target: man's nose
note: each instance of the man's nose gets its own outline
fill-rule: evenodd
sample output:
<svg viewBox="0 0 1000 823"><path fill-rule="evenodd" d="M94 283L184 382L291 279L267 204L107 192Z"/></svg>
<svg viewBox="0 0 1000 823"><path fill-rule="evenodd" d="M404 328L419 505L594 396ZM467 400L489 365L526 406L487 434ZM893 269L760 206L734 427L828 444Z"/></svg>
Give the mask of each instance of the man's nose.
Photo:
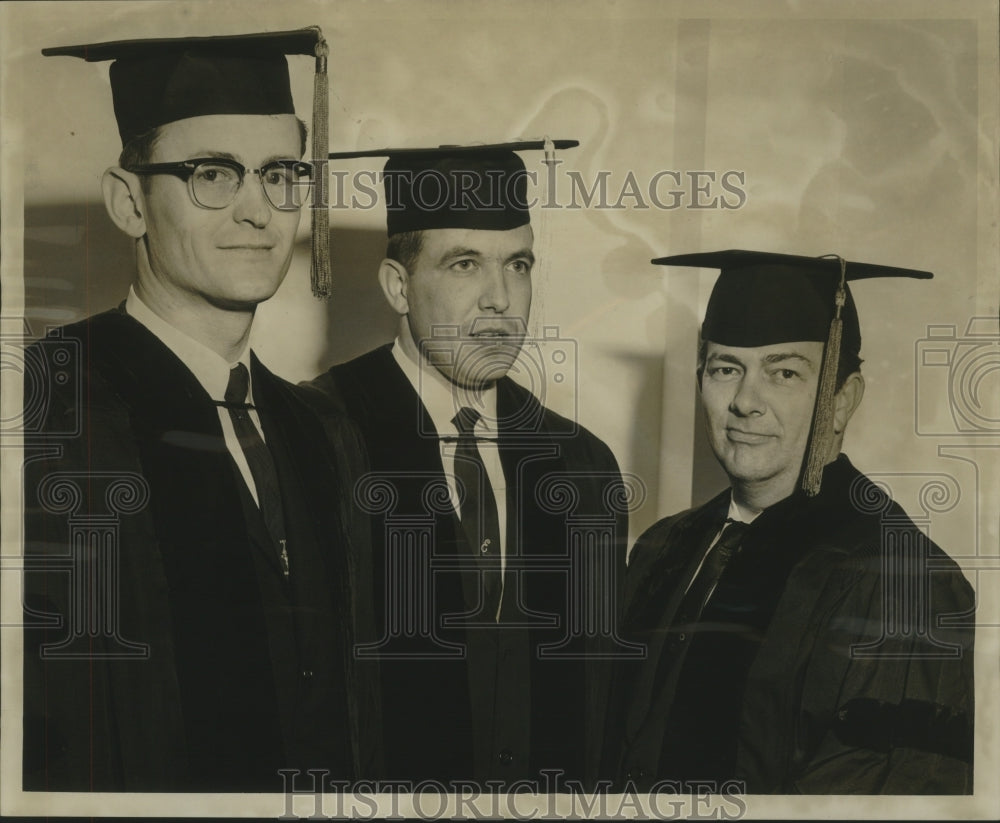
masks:
<svg viewBox="0 0 1000 823"><path fill-rule="evenodd" d="M248 222L258 228L264 228L269 222L272 215L272 208L265 194L262 182L257 172L248 170L236 195L233 207L233 218L238 222Z"/></svg>
<svg viewBox="0 0 1000 823"><path fill-rule="evenodd" d="M488 263L486 266L484 286L479 301L480 310L502 313L506 311L510 305L509 293L504 270L501 265Z"/></svg>
<svg viewBox="0 0 1000 823"><path fill-rule="evenodd" d="M739 416L744 417L763 414L766 409L766 404L762 395L759 376L749 373L744 373L740 379L737 390L729 406L730 411Z"/></svg>

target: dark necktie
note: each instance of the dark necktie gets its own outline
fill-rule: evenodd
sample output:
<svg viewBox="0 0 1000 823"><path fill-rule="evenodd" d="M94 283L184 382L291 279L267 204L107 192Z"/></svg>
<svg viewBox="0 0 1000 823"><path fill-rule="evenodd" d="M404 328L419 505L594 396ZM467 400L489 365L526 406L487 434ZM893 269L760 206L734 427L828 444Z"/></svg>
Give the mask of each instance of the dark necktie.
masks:
<svg viewBox="0 0 1000 823"><path fill-rule="evenodd" d="M480 413L468 407L462 407L452 420L459 432L455 456L455 477L461 493L460 515L463 529L469 546L478 559L485 590L483 610L491 618L495 618L501 599L502 585L500 565L500 541L499 522L496 501L486 470L473 433L474 427L480 417Z"/></svg>
<svg viewBox="0 0 1000 823"><path fill-rule="evenodd" d="M701 567L683 599L681 609L684 622L697 622L709 600L726 566L738 550L741 541L748 527L748 524L727 519L719 538L709 551Z"/></svg>
<svg viewBox="0 0 1000 823"><path fill-rule="evenodd" d="M248 463L256 488L259 506L269 533L273 540L286 578L289 572L280 488L272 456L249 414L249 407L246 402L249 386L249 372L241 362L231 369L225 396L226 405L239 443Z"/></svg>

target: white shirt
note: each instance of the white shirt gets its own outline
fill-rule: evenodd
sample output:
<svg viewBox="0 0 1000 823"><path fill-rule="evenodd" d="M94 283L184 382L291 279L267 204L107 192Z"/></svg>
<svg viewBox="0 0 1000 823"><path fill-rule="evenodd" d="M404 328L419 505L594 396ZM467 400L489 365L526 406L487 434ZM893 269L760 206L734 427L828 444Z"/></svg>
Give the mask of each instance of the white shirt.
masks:
<svg viewBox="0 0 1000 823"><path fill-rule="evenodd" d="M745 524L751 524L762 512L746 509L737 504L731 493L729 508L726 519ZM728 524L728 521L717 533L709 546L704 553L696 571L690 580L685 591L689 590L694 581L696 580L707 557L721 537L723 532ZM708 596L710 597L714 590L714 585Z"/></svg>
<svg viewBox="0 0 1000 823"><path fill-rule="evenodd" d="M398 337L393 344L392 353L398 365L419 396L440 438L440 450L441 458L452 506L460 517L458 492L454 473L455 455L459 431L452 421L461 406L461 395L455 391L455 386L442 376L434 366L425 361L422 366L412 361L402 349ZM475 410L480 412L480 417L474 428L475 437L497 505L499 526L501 573L506 569L506 483L497 445L498 433L496 427L497 414L496 407L497 397L496 386L491 387L475 395Z"/></svg>
<svg viewBox="0 0 1000 823"><path fill-rule="evenodd" d="M127 314L143 325L171 350L192 373L213 401L224 402L231 369L238 363L243 363L250 373L249 346L245 347L235 362L231 363L201 343L175 328L149 308L130 287L125 307ZM226 408L219 406L218 412L227 449L235 462L255 502L259 505L255 484L246 458L237 438L229 412ZM250 416L263 440L263 432L257 411L251 408ZM253 393L251 378L246 403L252 403Z"/></svg>

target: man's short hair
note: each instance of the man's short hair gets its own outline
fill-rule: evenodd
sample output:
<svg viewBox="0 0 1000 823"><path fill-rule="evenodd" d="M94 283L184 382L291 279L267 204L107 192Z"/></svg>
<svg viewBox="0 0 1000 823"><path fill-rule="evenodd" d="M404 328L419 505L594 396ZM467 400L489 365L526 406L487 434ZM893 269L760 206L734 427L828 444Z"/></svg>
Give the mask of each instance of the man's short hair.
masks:
<svg viewBox="0 0 1000 823"><path fill-rule="evenodd" d="M118 165L126 170L150 163L155 145L160 135L160 128L156 127L128 141L124 146L119 156ZM140 186L143 191L148 191L149 179L147 175L140 175Z"/></svg>
<svg viewBox="0 0 1000 823"><path fill-rule="evenodd" d="M160 127L156 127L128 141L124 146L119 156L118 165L125 170L151 163L154 147L160 135ZM308 136L308 128L301 118L295 117L299 127L300 139L300 156L304 155ZM144 175L140 179L140 183L144 191L147 191L148 177Z"/></svg>
<svg viewBox="0 0 1000 823"><path fill-rule="evenodd" d="M423 230L400 232L389 236L385 256L400 263L410 274L414 272L417 260L422 249L423 237Z"/></svg>
<svg viewBox="0 0 1000 823"><path fill-rule="evenodd" d="M835 388L838 392L843 386L847 378L855 372L860 372L863 361L858 352L845 352L842 344L840 355ZM707 354L707 341L704 337L700 337L699 341L697 375L699 386L701 382Z"/></svg>

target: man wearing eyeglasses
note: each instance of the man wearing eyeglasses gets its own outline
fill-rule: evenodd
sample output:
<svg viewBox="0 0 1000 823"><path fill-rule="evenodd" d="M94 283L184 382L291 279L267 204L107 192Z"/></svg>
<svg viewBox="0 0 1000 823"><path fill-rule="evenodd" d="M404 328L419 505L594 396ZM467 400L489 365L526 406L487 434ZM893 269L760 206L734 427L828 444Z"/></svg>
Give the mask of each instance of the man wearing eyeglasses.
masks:
<svg viewBox="0 0 1000 823"><path fill-rule="evenodd" d="M103 178L104 201L114 224L135 240L136 272L127 297L119 307L65 328L35 348L45 358L54 339L70 344L83 379L79 398L55 385L47 394L47 432L65 432L64 420L78 414L77 436L49 439L46 459L28 461L26 472L26 581L24 788L29 790L166 791L283 791L288 787L280 770L317 770L335 779L355 779L372 767L373 755L364 742L378 739L366 707L378 694L354 665L353 553L366 554L367 524L355 524L349 501L354 476L363 471L352 428L334 418L320 424L291 386L268 372L248 345L256 307L275 293L289 269L301 207L309 196L313 168L302 160L306 129L293 112L286 54L325 54L319 29L222 38L115 43L47 50L51 54L108 61L123 152ZM80 528L101 519L111 525L99 542Z"/></svg>

